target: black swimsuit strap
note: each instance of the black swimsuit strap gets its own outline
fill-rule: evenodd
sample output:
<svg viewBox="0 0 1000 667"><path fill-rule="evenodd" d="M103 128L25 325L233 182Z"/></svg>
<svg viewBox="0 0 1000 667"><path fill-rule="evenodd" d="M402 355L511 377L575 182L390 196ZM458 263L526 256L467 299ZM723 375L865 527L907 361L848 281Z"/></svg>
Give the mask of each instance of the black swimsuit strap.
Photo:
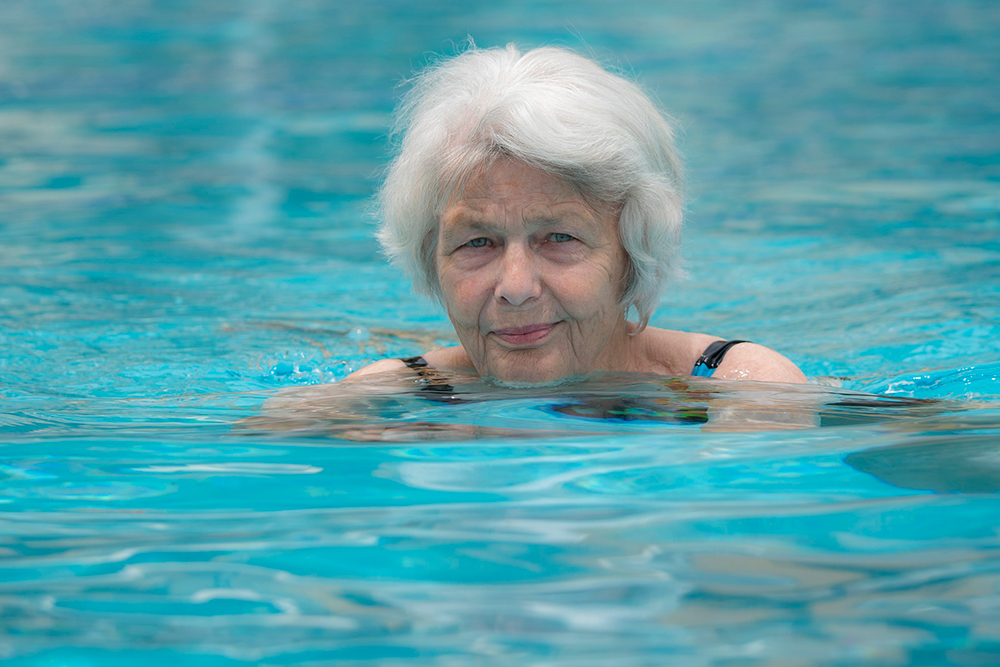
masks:
<svg viewBox="0 0 1000 667"><path fill-rule="evenodd" d="M416 371L420 372L420 370L428 367L428 363L424 357L419 355L413 357L400 359L407 367Z"/></svg>
<svg viewBox="0 0 1000 667"><path fill-rule="evenodd" d="M454 387L444 380L436 370L431 367L423 356L418 356L400 359L406 366L415 371L426 382L421 387L421 391L432 392L436 394L454 394ZM727 341L715 341L708 346L695 364L695 368L703 365L708 368L713 369L717 368L722 361L729 349L738 344L750 342L745 340L731 340ZM455 397L449 395L448 399L442 397L437 400L461 401Z"/></svg>
<svg viewBox="0 0 1000 667"><path fill-rule="evenodd" d="M428 363L423 356L418 355L413 357L400 359L407 367L415 371L424 382L420 387L420 391L433 393L433 400L452 403L457 402L462 402L462 399L453 396L454 388L432 367Z"/></svg>
<svg viewBox="0 0 1000 667"><path fill-rule="evenodd" d="M708 346L694 366L704 365L709 368L713 369L717 368L730 348L738 344L750 342L743 340L732 340L728 341L715 341Z"/></svg>

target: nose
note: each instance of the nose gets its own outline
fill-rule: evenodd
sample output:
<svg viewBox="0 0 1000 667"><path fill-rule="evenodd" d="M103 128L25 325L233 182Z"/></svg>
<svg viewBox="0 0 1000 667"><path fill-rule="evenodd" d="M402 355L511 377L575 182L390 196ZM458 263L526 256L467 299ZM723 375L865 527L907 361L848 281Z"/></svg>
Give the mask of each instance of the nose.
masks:
<svg viewBox="0 0 1000 667"><path fill-rule="evenodd" d="M499 272L495 292L496 299L511 305L518 306L541 295L541 285L536 266L530 249L518 244L508 244L505 248L499 264Z"/></svg>

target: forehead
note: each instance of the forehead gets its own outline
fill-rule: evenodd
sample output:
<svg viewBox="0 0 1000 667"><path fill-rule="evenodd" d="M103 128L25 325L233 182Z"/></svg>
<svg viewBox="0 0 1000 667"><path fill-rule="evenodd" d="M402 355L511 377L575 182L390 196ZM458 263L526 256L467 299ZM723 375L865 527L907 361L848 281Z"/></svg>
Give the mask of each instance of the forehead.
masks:
<svg viewBox="0 0 1000 667"><path fill-rule="evenodd" d="M537 168L509 158L503 158L475 169L453 194L448 203L448 207L459 205L475 209L531 204L552 205L568 204L581 206L592 209L581 193L573 185L562 179Z"/></svg>

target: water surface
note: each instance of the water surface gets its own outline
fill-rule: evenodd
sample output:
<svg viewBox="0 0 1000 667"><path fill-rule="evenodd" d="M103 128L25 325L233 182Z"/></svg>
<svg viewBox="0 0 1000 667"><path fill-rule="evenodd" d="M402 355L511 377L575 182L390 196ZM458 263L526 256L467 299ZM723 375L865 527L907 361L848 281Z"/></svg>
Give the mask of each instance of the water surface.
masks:
<svg viewBox="0 0 1000 667"><path fill-rule="evenodd" d="M983 665L1000 661L997 537L1000 259L1000 10L990 1L560 3L247 1L13 0L0 5L0 657L10 665L564 664L569 665ZM404 390L377 383L351 395L326 386L373 359L414 354L455 340L442 310L420 299L376 251L366 204L386 159L385 134L401 77L471 34L480 45L564 43L639 76L680 122L691 190L685 248L689 280L668 292L652 324L756 341L783 351L818 383L802 388L617 375L548 391L511 392L459 378L451 401L434 400L413 378ZM277 392L313 387L310 400L283 409Z"/></svg>

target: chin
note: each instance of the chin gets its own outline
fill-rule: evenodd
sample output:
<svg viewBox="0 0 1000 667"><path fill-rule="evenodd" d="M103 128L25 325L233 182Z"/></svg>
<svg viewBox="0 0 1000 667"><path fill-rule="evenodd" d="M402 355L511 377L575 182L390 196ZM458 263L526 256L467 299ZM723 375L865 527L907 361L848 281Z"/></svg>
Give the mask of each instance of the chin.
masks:
<svg viewBox="0 0 1000 667"><path fill-rule="evenodd" d="M579 381L583 377L569 369L548 366L536 359L526 358L517 360L520 363L510 363L502 364L500 368L495 368L483 375L483 380L495 385L511 388L525 388L555 386Z"/></svg>

